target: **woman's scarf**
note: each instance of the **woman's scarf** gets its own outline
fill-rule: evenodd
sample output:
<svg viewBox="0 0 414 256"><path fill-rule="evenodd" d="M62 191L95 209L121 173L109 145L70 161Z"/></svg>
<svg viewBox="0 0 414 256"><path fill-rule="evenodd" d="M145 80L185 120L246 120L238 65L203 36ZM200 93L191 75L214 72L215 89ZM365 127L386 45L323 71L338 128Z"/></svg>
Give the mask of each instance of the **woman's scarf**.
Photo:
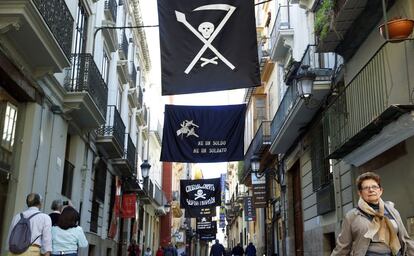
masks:
<svg viewBox="0 0 414 256"><path fill-rule="evenodd" d="M379 209L380 210L376 211L370 206L361 197L358 202L358 207L364 212L374 217L373 218L369 225L368 230L364 235L365 238L373 239L375 234L379 233L378 234L379 241L384 243L388 245L391 249L393 255L397 255L401 248L401 245L397 235L391 222L388 217L384 216L384 202L380 197L379 205Z"/></svg>

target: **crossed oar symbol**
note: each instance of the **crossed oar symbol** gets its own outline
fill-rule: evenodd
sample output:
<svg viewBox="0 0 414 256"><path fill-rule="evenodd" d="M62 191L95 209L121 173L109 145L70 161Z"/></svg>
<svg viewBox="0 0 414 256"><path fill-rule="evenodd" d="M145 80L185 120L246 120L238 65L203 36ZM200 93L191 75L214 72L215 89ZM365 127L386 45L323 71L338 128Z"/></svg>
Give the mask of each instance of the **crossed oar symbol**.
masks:
<svg viewBox="0 0 414 256"><path fill-rule="evenodd" d="M237 8L231 5L223 4L213 4L209 5L200 6L192 11L211 10L222 10L227 11L226 15L214 31L207 41L186 19L185 14L175 10L176 17L178 22L182 23L195 35L201 40L204 44L198 53L193 59L184 72L187 74L189 73L200 58L203 62L202 67L209 63L216 64L217 57L224 62L231 70L235 69L235 66L230 62L211 44L235 10ZM201 57L205 52L208 48L217 55L213 59L202 58Z"/></svg>

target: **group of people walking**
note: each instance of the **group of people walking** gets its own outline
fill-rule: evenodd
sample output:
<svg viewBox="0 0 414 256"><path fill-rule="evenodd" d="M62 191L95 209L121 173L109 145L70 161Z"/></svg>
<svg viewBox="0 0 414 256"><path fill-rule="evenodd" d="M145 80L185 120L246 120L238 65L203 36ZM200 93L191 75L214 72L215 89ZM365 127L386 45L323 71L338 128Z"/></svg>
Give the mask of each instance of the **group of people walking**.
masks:
<svg viewBox="0 0 414 256"><path fill-rule="evenodd" d="M31 193L26 198L26 202L28 209L18 214L14 217L10 226L8 240L9 252L9 256L21 255L24 256L41 256L39 255L52 256L62 255L71 256L77 256L79 248L88 247L88 242L82 229L79 225L80 215L71 205L63 205L62 200L56 200L52 202L52 207L53 212L49 215L41 212L42 202L42 197L36 193Z"/></svg>
<svg viewBox="0 0 414 256"><path fill-rule="evenodd" d="M232 255L233 256L244 256L242 255L251 256L256 256L256 249L252 242L249 243L245 250L243 248L239 242L237 245L230 251L232 252L227 252L222 244L220 244L218 239L216 239L214 244L212 246L210 252L210 256L228 256Z"/></svg>

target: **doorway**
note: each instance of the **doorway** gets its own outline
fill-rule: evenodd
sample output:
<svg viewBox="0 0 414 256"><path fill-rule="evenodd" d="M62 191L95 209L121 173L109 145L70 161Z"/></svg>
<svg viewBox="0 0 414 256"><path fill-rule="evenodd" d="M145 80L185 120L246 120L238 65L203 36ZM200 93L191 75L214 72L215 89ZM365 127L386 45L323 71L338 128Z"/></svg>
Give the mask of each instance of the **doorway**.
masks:
<svg viewBox="0 0 414 256"><path fill-rule="evenodd" d="M301 176L299 162L297 161L294 165L291 170L293 199L293 206L294 222L294 226L295 256L304 256L303 247L303 218L302 209L301 186Z"/></svg>

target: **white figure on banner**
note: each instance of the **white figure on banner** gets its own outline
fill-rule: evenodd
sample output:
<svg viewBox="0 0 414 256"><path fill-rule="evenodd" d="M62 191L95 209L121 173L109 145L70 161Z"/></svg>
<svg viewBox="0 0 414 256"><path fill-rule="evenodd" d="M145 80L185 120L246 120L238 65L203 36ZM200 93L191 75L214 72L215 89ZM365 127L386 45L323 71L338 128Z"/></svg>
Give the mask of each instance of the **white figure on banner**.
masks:
<svg viewBox="0 0 414 256"><path fill-rule="evenodd" d="M201 198L204 199L206 199L206 194L202 192L204 191L200 189L199 191L198 189L195 195L195 199L193 200L197 200Z"/></svg>
<svg viewBox="0 0 414 256"><path fill-rule="evenodd" d="M187 121L189 120L185 120L180 124L181 128L180 129L176 131L177 136L181 136L183 139L183 135L186 135L186 137L192 136L199 137L195 132L195 128L199 128L199 126L194 123L193 120Z"/></svg>
<svg viewBox="0 0 414 256"><path fill-rule="evenodd" d="M177 11L175 11L177 21L183 24L199 39L204 43L204 45L193 59L184 72L188 74L199 60L202 60L201 67L203 67L208 64L212 64L216 65L218 64L217 60L219 59L228 66L231 70L235 70L235 66L222 55L212 44L212 43L224 26L228 21L233 13L236 9L236 7L226 4L212 4L200 6L192 11L218 10L227 11L227 13L223 19L219 24L215 30L214 25L210 22L203 22L198 26L198 31L188 22L184 13ZM209 48L216 56L210 59L201 57L205 52Z"/></svg>

